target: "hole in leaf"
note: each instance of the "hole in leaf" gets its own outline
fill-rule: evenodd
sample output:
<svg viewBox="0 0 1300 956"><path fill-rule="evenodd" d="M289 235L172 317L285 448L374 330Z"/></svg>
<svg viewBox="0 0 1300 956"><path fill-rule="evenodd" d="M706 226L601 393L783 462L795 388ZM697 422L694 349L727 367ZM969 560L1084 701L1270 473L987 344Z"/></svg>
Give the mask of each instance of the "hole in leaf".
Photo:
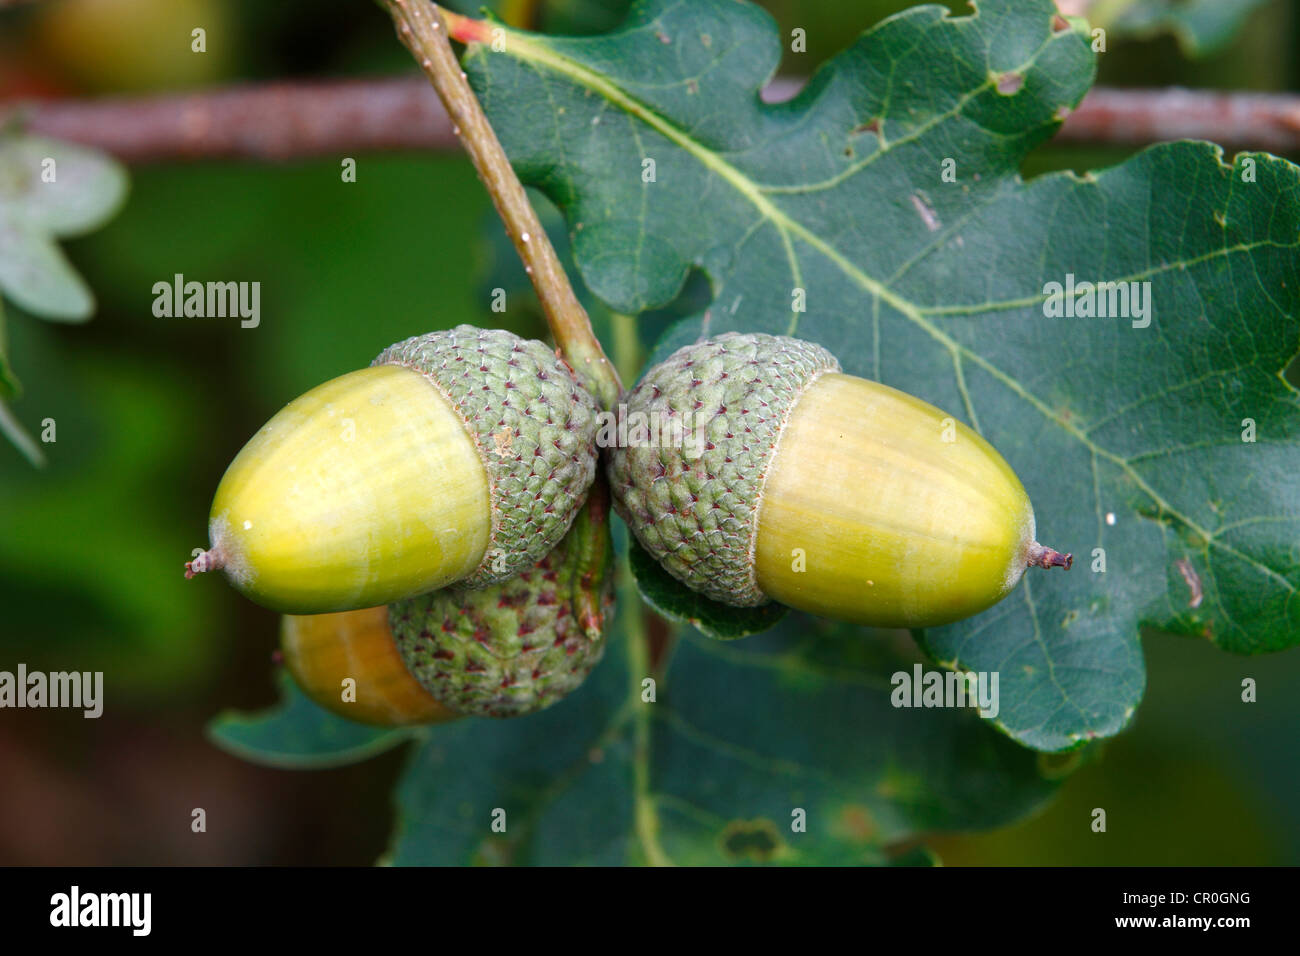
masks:
<svg viewBox="0 0 1300 956"><path fill-rule="evenodd" d="M1008 96L1016 94L1022 88L1024 81L1023 76L1015 72L1009 72L1001 75L998 79L996 85L996 89L1000 94Z"/></svg>
<svg viewBox="0 0 1300 956"><path fill-rule="evenodd" d="M787 102L795 97L802 90L805 80L779 75L773 78L770 83L759 92L762 102L771 105Z"/></svg>
<svg viewBox="0 0 1300 956"><path fill-rule="evenodd" d="M774 824L769 820L761 818L751 821L732 821L723 832L721 842L724 853L730 857L758 862L765 862L773 858L782 846L781 840Z"/></svg>

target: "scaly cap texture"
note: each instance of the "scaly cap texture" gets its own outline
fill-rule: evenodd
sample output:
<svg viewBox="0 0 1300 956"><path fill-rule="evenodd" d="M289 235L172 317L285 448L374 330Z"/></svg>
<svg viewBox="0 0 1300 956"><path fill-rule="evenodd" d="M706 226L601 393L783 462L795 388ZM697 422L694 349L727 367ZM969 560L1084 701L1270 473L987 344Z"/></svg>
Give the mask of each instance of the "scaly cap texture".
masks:
<svg viewBox="0 0 1300 956"><path fill-rule="evenodd" d="M650 423L679 420L688 436L702 429L703 445L690 441L669 445L650 441L611 451L608 469L615 506L644 548L685 585L727 604L752 607L768 600L756 582L754 554L763 484L789 413L807 387L825 372L839 372L839 362L825 349L807 341L763 334L729 333L682 348L649 371L627 398L627 417L642 412Z"/></svg>
<svg viewBox="0 0 1300 956"><path fill-rule="evenodd" d="M603 492L594 494L563 541L534 567L500 584L480 589L453 587L389 605L389 621L397 647L410 672L435 699L460 714L494 717L520 716L546 708L577 688L603 656L605 620L613 601L612 550L607 516L608 498Z"/></svg>
<svg viewBox="0 0 1300 956"><path fill-rule="evenodd" d="M597 407L589 393L577 382L571 370L541 341L525 340L505 330L486 330L465 325L411 338L385 349L371 365L394 364L424 373L460 415L480 454L489 478L492 506L491 536L483 561L459 586L480 587L503 581L536 564L565 534L584 499L595 474Z"/></svg>

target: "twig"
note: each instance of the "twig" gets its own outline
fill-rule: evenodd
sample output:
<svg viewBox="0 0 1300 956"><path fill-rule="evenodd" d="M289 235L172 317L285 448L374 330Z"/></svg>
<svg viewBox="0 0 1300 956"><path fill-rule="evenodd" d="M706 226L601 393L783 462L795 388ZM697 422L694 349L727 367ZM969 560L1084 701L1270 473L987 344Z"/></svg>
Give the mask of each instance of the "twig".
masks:
<svg viewBox="0 0 1300 956"><path fill-rule="evenodd" d="M231 159L281 160L322 155L346 156L364 152L458 148L449 118L424 80L409 78L302 83L280 83L193 94L137 98L0 103L0 122L22 113L32 131L101 148L130 163L185 159ZM1056 142L1130 146L1182 138L1216 141L1228 148L1262 150L1282 154L1300 153L1300 96L1284 94L1222 93L1206 91L1098 88L1066 121ZM765 91L765 100L785 100L799 88L799 80L780 78Z"/></svg>
<svg viewBox="0 0 1300 956"><path fill-rule="evenodd" d="M521 184L466 79L450 43L441 9L426 0L383 0L397 26L397 33L433 84L479 174L485 184L534 285L556 343L578 376L604 408L613 407L622 389L617 374L606 355Z"/></svg>
<svg viewBox="0 0 1300 956"><path fill-rule="evenodd" d="M32 132L102 148L131 163L183 159L230 159L282 160L322 155L347 156L362 152L457 148L449 117L421 77L393 79L269 84L202 93L133 98L31 102L0 105L0 125L17 113Z"/></svg>
<svg viewBox="0 0 1300 956"><path fill-rule="evenodd" d="M1174 89L1161 90L1100 88L1091 92L1076 112L1068 118L1055 141L1076 143L1138 145L1181 139L1209 140L1234 149L1260 150L1281 154L1300 152L1300 96L1289 94L1266 94Z"/></svg>

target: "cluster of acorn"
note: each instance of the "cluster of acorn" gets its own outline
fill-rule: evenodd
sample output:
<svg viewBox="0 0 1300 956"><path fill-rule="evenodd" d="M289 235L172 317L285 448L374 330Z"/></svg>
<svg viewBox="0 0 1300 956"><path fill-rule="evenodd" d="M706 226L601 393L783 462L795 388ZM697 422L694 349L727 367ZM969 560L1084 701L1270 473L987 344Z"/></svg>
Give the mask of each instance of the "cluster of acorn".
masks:
<svg viewBox="0 0 1300 956"><path fill-rule="evenodd" d="M365 368L323 384L286 406L252 438L226 471L211 506L210 547L186 565L188 575L218 569L249 599L286 614L283 649L289 670L306 693L324 706L358 720L383 724L432 722L457 715L512 716L538 711L575 689L601 658L613 584L605 477L598 478L598 405L550 347L506 332L462 326L398 342ZM614 506L644 548L682 583L728 605L753 606L774 600L817 614L873 625L926 626L968 617L1006 596L1029 565L1067 564L1070 558L1036 544L1031 503L1011 468L983 439L930 405L884 385L841 374L837 359L818 345L786 337L729 333L685 347L649 371L626 397L627 412L694 423L704 441L673 445L645 442L605 450L605 470ZM347 677L355 681L355 700L340 694Z"/></svg>

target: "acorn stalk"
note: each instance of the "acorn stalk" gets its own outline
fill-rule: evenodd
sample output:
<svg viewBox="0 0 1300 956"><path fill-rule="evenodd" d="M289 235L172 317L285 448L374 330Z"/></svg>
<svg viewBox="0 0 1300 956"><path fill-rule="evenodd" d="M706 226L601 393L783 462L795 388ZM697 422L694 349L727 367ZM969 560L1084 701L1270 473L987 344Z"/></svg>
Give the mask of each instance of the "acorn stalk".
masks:
<svg viewBox="0 0 1300 956"><path fill-rule="evenodd" d="M614 405L623 389L617 373L609 361L537 215L496 134L470 86L448 38L452 35L465 44L491 40L487 25L443 9L427 0L381 0L393 19L400 41L406 46L435 89L471 161L488 192L536 292L554 340L582 384L604 409Z"/></svg>

